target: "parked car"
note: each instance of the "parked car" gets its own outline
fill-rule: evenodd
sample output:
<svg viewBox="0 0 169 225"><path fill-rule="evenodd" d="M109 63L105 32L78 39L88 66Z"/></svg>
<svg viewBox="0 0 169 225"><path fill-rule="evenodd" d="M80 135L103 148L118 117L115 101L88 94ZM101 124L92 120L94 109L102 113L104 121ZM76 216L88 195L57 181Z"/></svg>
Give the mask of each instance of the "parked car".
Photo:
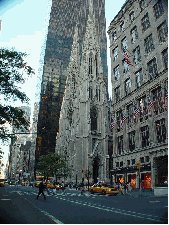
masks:
<svg viewBox="0 0 169 225"><path fill-rule="evenodd" d="M10 180L9 185L15 185L16 183L16 181L14 180Z"/></svg>
<svg viewBox="0 0 169 225"><path fill-rule="evenodd" d="M89 188L89 192L90 190L91 194L98 193L102 193L103 195L110 194L115 196L116 195L120 192L119 191L117 188L110 187L106 187L100 184L95 184Z"/></svg>

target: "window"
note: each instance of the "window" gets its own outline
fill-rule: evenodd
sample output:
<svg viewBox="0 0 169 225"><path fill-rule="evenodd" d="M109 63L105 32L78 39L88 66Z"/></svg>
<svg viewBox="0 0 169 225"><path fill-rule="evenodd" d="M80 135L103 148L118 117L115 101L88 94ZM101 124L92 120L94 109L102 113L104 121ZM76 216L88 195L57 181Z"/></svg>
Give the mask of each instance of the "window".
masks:
<svg viewBox="0 0 169 225"><path fill-rule="evenodd" d="M142 28L143 26L143 31L147 30L149 27L150 25L148 12L141 20Z"/></svg>
<svg viewBox="0 0 169 225"><path fill-rule="evenodd" d="M130 163L130 160L127 160L127 164L129 167Z"/></svg>
<svg viewBox="0 0 169 225"><path fill-rule="evenodd" d="M162 95L162 91L161 87L160 87L156 88L156 89L152 91L153 98L153 102L154 106L153 108L155 115L157 115L163 112L164 108L163 110L163 102Z"/></svg>
<svg viewBox="0 0 169 225"><path fill-rule="evenodd" d="M135 27L131 30L132 42L133 43L135 43L136 39L138 39L138 35L137 26L133 26Z"/></svg>
<svg viewBox="0 0 169 225"><path fill-rule="evenodd" d="M136 79L137 87L140 87L144 82L142 69L141 69L137 72L136 73Z"/></svg>
<svg viewBox="0 0 169 225"><path fill-rule="evenodd" d="M140 0L139 3L141 10L142 11L145 7L145 0Z"/></svg>
<svg viewBox="0 0 169 225"><path fill-rule="evenodd" d="M89 74L92 74L92 58L89 58Z"/></svg>
<svg viewBox="0 0 169 225"><path fill-rule="evenodd" d="M129 77L125 82L125 92L127 96L131 91L131 79Z"/></svg>
<svg viewBox="0 0 169 225"><path fill-rule="evenodd" d="M157 29L159 40L160 42L164 42L167 41L168 35L168 29L166 21L164 21Z"/></svg>
<svg viewBox="0 0 169 225"><path fill-rule="evenodd" d="M117 38L116 34L116 30L112 35L113 41L115 42Z"/></svg>
<svg viewBox="0 0 169 225"><path fill-rule="evenodd" d="M162 6L162 1L160 0L154 5L153 9L154 8L155 15L156 19L160 17L164 12L163 5Z"/></svg>
<svg viewBox="0 0 169 225"><path fill-rule="evenodd" d="M158 143L161 143L166 141L166 130L165 123L165 119L162 119L158 121L157 120L156 125L157 139Z"/></svg>
<svg viewBox="0 0 169 225"><path fill-rule="evenodd" d="M116 162L116 167L119 167L119 162Z"/></svg>
<svg viewBox="0 0 169 225"><path fill-rule="evenodd" d="M117 127L117 131L119 132L120 131L121 117L121 113L122 111L121 110L116 113Z"/></svg>
<svg viewBox="0 0 169 225"><path fill-rule="evenodd" d="M136 164L135 163L135 159L132 159L132 165Z"/></svg>
<svg viewBox="0 0 169 225"><path fill-rule="evenodd" d="M118 57L118 47L117 47L113 50L114 60L115 61L116 61Z"/></svg>
<svg viewBox="0 0 169 225"><path fill-rule="evenodd" d="M149 62L148 65L148 69L150 77L150 79L154 78L157 74L158 75L157 65L156 60L156 58L155 58Z"/></svg>
<svg viewBox="0 0 169 225"><path fill-rule="evenodd" d="M116 88L115 89L115 99L117 103L120 99L120 86Z"/></svg>
<svg viewBox="0 0 169 225"><path fill-rule="evenodd" d="M93 97L93 91L92 87L89 87L89 98L92 99Z"/></svg>
<svg viewBox="0 0 169 225"><path fill-rule="evenodd" d="M95 59L96 71L96 77L98 74L98 68L97 55L95 55Z"/></svg>
<svg viewBox="0 0 169 225"><path fill-rule="evenodd" d="M120 162L120 167L123 167L123 161Z"/></svg>
<svg viewBox="0 0 169 225"><path fill-rule="evenodd" d="M165 49L162 53L163 60L164 66L167 70L168 68L168 49Z"/></svg>
<svg viewBox="0 0 169 225"><path fill-rule="evenodd" d="M134 63L136 64L140 61L141 61L140 47L138 46L133 50L134 58Z"/></svg>
<svg viewBox="0 0 169 225"><path fill-rule="evenodd" d="M121 31L123 32L125 28L125 25L123 20L120 25Z"/></svg>
<svg viewBox="0 0 169 225"><path fill-rule="evenodd" d="M149 162L149 156L146 156L145 158L145 162Z"/></svg>
<svg viewBox="0 0 169 225"><path fill-rule="evenodd" d="M149 127L147 126L145 126L141 128L141 136L142 144L142 148L149 146Z"/></svg>
<svg viewBox="0 0 169 225"><path fill-rule="evenodd" d="M152 35L153 34L149 35L144 41L145 47L146 54L147 53L151 52L154 48L153 40Z"/></svg>
<svg viewBox="0 0 169 225"><path fill-rule="evenodd" d="M125 49L126 50L128 46L127 45L127 38L125 37L121 42L122 50Z"/></svg>
<svg viewBox="0 0 169 225"><path fill-rule="evenodd" d="M92 107L90 112L91 124L91 131L97 130L97 111L95 107Z"/></svg>
<svg viewBox="0 0 169 225"><path fill-rule="evenodd" d="M140 117L140 122L141 122L147 119L148 118L147 111L147 105L146 96L143 96L140 100L139 98L139 103Z"/></svg>
<svg viewBox="0 0 169 225"><path fill-rule="evenodd" d="M130 18L130 20L132 23L135 18L134 11L132 11L129 16Z"/></svg>
<svg viewBox="0 0 169 225"><path fill-rule="evenodd" d="M129 133L129 150L132 151L135 149L135 131L133 131Z"/></svg>
<svg viewBox="0 0 169 225"><path fill-rule="evenodd" d="M143 163L144 163L144 157L140 157L140 162Z"/></svg>
<svg viewBox="0 0 169 225"><path fill-rule="evenodd" d="M120 156L123 152L123 136L119 136L121 137L118 137L118 153Z"/></svg>
<svg viewBox="0 0 169 225"><path fill-rule="evenodd" d="M124 68L123 72L126 73L127 73L127 72L129 69L129 65L124 58L123 63Z"/></svg>
<svg viewBox="0 0 169 225"><path fill-rule="evenodd" d="M115 67L114 70L115 80L118 80L120 76L119 69L119 65Z"/></svg>
<svg viewBox="0 0 169 225"><path fill-rule="evenodd" d="M127 107L128 113L128 124L131 125L133 124L134 120L133 116L134 112L134 108L133 104L131 104Z"/></svg>

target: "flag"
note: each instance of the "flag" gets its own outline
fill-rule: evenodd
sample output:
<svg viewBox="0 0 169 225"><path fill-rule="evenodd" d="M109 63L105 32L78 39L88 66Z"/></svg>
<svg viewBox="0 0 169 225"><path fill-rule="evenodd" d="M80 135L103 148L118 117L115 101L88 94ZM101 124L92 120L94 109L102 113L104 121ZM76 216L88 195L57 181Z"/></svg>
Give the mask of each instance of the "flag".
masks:
<svg viewBox="0 0 169 225"><path fill-rule="evenodd" d="M148 105L147 112L150 117L151 115L151 108L155 105L151 102L150 97L148 97Z"/></svg>
<svg viewBox="0 0 169 225"><path fill-rule="evenodd" d="M111 132L113 130L116 124L114 120L112 118L111 120Z"/></svg>
<svg viewBox="0 0 169 225"><path fill-rule="evenodd" d="M167 91L166 87L164 87L164 108L168 107L167 106L167 101L166 101L168 98L168 89Z"/></svg>
<svg viewBox="0 0 169 225"><path fill-rule="evenodd" d="M124 115L122 111L121 113L121 128L123 131L123 126L126 119L127 119Z"/></svg>
<svg viewBox="0 0 169 225"><path fill-rule="evenodd" d="M140 112L139 109L138 110L136 106L134 106L134 115L133 113L134 122L136 122L136 118Z"/></svg>
<svg viewBox="0 0 169 225"><path fill-rule="evenodd" d="M129 57L128 53L127 53L125 48L123 48L124 56L125 62L129 65L133 66L133 65L129 59Z"/></svg>

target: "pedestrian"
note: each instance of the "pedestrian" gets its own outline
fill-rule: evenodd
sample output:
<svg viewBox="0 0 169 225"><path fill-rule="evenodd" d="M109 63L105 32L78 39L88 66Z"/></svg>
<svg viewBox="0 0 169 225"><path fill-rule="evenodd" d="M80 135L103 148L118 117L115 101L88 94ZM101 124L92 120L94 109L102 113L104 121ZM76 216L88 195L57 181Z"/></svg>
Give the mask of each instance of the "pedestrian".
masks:
<svg viewBox="0 0 169 225"><path fill-rule="evenodd" d="M63 180L61 186L62 186L61 190L62 188L62 194L65 193L65 185Z"/></svg>
<svg viewBox="0 0 169 225"><path fill-rule="evenodd" d="M125 182L124 184L124 195L128 194L127 193L127 186Z"/></svg>
<svg viewBox="0 0 169 225"><path fill-rule="evenodd" d="M128 186L128 194L131 195L132 189L131 183L129 183Z"/></svg>
<svg viewBox="0 0 169 225"><path fill-rule="evenodd" d="M43 195L45 200L46 200L46 197L44 193L45 187L44 182L43 184L43 180L42 180L39 185L39 192L37 197L36 198L37 200L41 193Z"/></svg>
<svg viewBox="0 0 169 225"><path fill-rule="evenodd" d="M141 189L143 193L144 190L144 184L142 180L141 185Z"/></svg>

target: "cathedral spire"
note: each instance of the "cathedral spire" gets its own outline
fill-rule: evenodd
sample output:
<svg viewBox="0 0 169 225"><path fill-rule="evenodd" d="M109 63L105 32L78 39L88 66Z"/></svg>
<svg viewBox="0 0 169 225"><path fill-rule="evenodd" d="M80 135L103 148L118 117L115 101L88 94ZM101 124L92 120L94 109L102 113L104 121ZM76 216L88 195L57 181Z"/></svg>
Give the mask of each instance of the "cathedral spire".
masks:
<svg viewBox="0 0 169 225"><path fill-rule="evenodd" d="M89 15L93 15L93 0L89 0Z"/></svg>

